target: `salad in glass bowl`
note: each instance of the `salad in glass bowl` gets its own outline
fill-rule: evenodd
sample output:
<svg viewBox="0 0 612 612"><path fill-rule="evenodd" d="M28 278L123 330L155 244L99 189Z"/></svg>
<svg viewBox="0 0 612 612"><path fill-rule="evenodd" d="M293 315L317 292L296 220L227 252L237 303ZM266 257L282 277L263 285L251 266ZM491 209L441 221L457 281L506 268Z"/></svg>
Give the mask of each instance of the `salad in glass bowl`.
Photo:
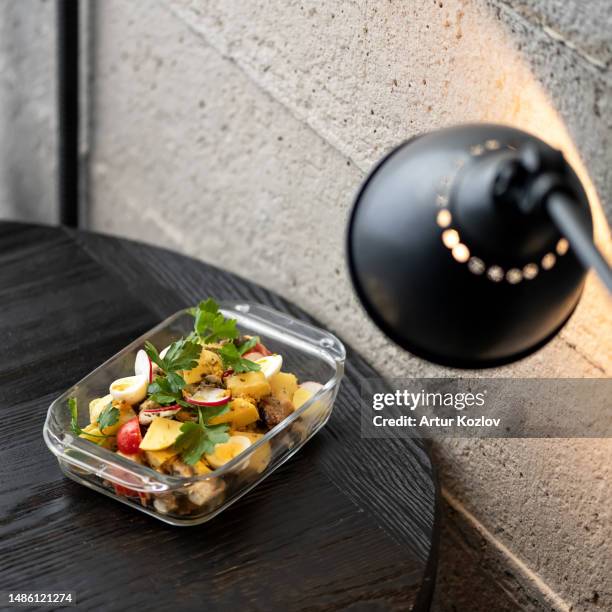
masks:
<svg viewBox="0 0 612 612"><path fill-rule="evenodd" d="M187 312L193 316L193 330L162 348L147 340L135 354L134 373L114 380L104 396L90 398L88 409L89 425L79 427L79 405L76 397L68 397L67 402L70 413L70 428L73 434L132 463L149 468L159 474L189 480L182 487L167 487L167 492L151 493L141 486L134 488L118 483L126 481L124 468L112 467L103 483L118 496L134 500L160 514L181 516L198 514L204 507L208 513L221 504L233 479L255 480L254 476L265 473L273 457L273 449L269 442L261 443L267 433L274 428L283 429L281 424L323 389L323 385L314 381L300 382L294 373L283 371L283 354L271 352L259 336L240 333L236 319L224 316L216 302L209 298ZM223 473L224 478L198 478L222 471L228 463L232 468ZM303 429L295 422L292 432L294 436Z"/></svg>

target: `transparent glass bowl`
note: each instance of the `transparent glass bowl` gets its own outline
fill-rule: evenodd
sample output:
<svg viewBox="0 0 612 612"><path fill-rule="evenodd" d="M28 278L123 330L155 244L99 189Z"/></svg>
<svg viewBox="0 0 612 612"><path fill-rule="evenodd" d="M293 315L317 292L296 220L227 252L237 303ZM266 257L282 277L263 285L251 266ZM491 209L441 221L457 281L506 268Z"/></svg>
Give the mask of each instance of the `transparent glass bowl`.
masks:
<svg viewBox="0 0 612 612"><path fill-rule="evenodd" d="M260 336L270 350L283 354L283 371L295 373L300 382L312 380L323 384L322 388L309 400L240 455L221 467L207 474L185 478L159 473L76 436L71 431L67 399L76 396L79 407L79 426L87 425L89 400L107 394L110 383L115 379L133 374L134 360L137 351L147 339L160 348L191 331L194 319L185 310L179 311L133 342L66 391L50 405L43 432L46 444L58 459L62 471L73 480L173 525L195 525L209 520L254 487L298 451L329 419L344 370L345 350L341 342L332 334L264 306L246 303L224 303L220 306L224 316L236 319L241 333Z"/></svg>

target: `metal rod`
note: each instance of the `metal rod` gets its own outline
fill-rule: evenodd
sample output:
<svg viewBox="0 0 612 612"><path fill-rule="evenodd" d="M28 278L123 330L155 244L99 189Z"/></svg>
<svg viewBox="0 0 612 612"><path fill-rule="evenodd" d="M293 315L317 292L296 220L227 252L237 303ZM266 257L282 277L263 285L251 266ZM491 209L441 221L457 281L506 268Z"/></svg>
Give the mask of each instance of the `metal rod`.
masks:
<svg viewBox="0 0 612 612"><path fill-rule="evenodd" d="M77 228L79 220L79 70L79 0L57 0L57 68L58 142L58 185L59 219L62 224Z"/></svg>
<svg viewBox="0 0 612 612"><path fill-rule="evenodd" d="M576 205L571 198L560 192L553 192L548 198L546 203L548 212L557 227L566 238L574 250L578 259L585 268L593 268L608 289L612 294L612 270L595 245L590 231Z"/></svg>

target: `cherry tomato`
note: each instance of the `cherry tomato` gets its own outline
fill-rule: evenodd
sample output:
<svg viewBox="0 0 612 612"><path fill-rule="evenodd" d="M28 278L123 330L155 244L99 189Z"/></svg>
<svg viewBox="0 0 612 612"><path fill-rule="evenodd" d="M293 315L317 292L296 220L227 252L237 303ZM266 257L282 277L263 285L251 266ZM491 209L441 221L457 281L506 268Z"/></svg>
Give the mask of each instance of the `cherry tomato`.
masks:
<svg viewBox="0 0 612 612"><path fill-rule="evenodd" d="M138 419L138 417L134 417L122 425L117 432L117 445L120 452L130 455L138 453L140 444L142 440L142 436Z"/></svg>
<svg viewBox="0 0 612 612"><path fill-rule="evenodd" d="M133 497L140 496L139 492L133 490L128 488L121 485L116 484L112 483L116 494L120 496Z"/></svg>

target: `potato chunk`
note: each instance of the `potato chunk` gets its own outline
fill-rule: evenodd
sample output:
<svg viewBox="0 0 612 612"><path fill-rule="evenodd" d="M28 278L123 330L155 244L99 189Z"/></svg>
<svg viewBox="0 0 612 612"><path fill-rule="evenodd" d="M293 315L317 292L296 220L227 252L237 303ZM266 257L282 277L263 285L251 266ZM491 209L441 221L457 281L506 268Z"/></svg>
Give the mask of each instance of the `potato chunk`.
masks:
<svg viewBox="0 0 612 612"><path fill-rule="evenodd" d="M107 448L111 448L113 445L114 438L103 437L98 427L94 424L90 424L83 429L79 437L83 438L100 446ZM87 435L91 433L91 436Z"/></svg>
<svg viewBox="0 0 612 612"><path fill-rule="evenodd" d="M97 423L99 416L102 411L109 403L113 401L113 396L109 394L103 397L93 399L89 404L89 411L90 423L94 424Z"/></svg>
<svg viewBox="0 0 612 612"><path fill-rule="evenodd" d="M289 373L280 372L270 378L270 383L272 396L281 401L286 400L291 402L294 394L298 386L296 375Z"/></svg>
<svg viewBox="0 0 612 612"><path fill-rule="evenodd" d="M199 475L210 473L212 470L204 460L200 459L193 466L193 468L196 474Z"/></svg>
<svg viewBox="0 0 612 612"><path fill-rule="evenodd" d="M172 445L181 433L180 429L183 423L161 417L155 417L151 423L140 445L140 449L146 451L156 451L165 449Z"/></svg>
<svg viewBox="0 0 612 612"><path fill-rule="evenodd" d="M202 349L198 362L195 368L183 372L183 377L188 384L194 384L200 382L205 375L213 375L221 377L223 372L223 366L220 358L215 352L204 349Z"/></svg>
<svg viewBox="0 0 612 612"><path fill-rule="evenodd" d="M261 371L252 371L244 373L231 375L226 380L227 389L231 390L233 397L241 397L252 398L257 400L271 393L271 389L270 384Z"/></svg>
<svg viewBox="0 0 612 612"><path fill-rule="evenodd" d="M145 456L148 463L151 467L155 468L159 468L167 462L174 458L177 454L176 450L170 449L162 449L164 450L146 451Z"/></svg>
<svg viewBox="0 0 612 612"><path fill-rule="evenodd" d="M103 434L108 435L115 435L119 429L123 424L137 416L131 405L126 402L113 400L113 407L119 409L119 414L118 421L114 424L104 428ZM96 427L100 425L95 422Z"/></svg>
<svg viewBox="0 0 612 612"><path fill-rule="evenodd" d="M259 414L255 405L245 398L239 397L232 400L229 405L229 411L218 416L214 417L209 420L210 424L215 425L225 423L229 423L234 428L240 428L256 422L259 418Z"/></svg>

